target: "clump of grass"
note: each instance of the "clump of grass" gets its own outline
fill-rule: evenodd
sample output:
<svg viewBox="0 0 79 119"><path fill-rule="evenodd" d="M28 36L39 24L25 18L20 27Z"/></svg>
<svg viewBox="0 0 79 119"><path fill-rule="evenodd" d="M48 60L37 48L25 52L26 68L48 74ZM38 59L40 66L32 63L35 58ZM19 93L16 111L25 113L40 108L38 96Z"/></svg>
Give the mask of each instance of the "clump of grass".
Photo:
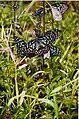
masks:
<svg viewBox="0 0 79 119"><path fill-rule="evenodd" d="M76 13L74 12L72 7L71 6L65 15L63 20L58 23L62 30L63 34L63 39L58 39L54 45L55 45L61 49L61 54L58 56L53 57L48 59L45 59L45 64L42 68L42 58L35 57L31 58L32 59L27 58L22 66L17 65L23 62L17 56L16 50L15 46L12 46L12 33L13 29L11 21L13 17L11 17L7 18L9 12L8 8L4 8L4 13L3 11L2 16L5 16L5 19L2 18L1 26L2 26L0 30L0 90L0 118L6 118L7 115L10 115L9 118L24 119L53 119L51 118L64 119L77 118L77 93L78 81L79 77L78 76L79 70L77 70L77 62L78 58L77 51L78 47L78 42L76 34L76 30L78 26L78 18ZM18 15L20 11L18 23L20 24L22 28L24 28L21 35L16 31L17 36L29 41L32 37L29 38L29 34L26 34L26 31L31 34L31 30L34 26L34 24L33 24L35 20L32 16L30 10L30 14L28 11L32 6L35 1L32 2L28 4L30 5L21 6L21 7L25 7L27 6L27 9L25 8L24 11L18 10L16 11ZM8 28L5 28L4 25L6 19L6 23L10 25L9 33L7 32ZM52 29L52 24L50 22L46 27L47 29L51 27ZM58 22L53 22L53 27L56 27L57 23ZM45 18L49 20L51 18ZM6 9L8 11L5 13ZM12 3L8 3L9 5ZM14 49L12 52L12 48ZM1 6L0 9L2 9ZM31 29L29 27L30 25Z"/></svg>

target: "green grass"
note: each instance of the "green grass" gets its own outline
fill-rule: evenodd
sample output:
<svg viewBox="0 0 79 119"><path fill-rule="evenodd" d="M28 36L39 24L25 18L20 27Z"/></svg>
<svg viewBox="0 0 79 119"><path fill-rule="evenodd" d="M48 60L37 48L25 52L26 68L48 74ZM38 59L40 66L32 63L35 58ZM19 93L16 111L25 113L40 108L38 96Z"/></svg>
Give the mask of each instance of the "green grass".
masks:
<svg viewBox="0 0 79 119"><path fill-rule="evenodd" d="M54 28L59 27L61 28L63 35L63 39L59 39L54 43L61 51L60 55L47 59L44 60L45 64L42 68L42 58L40 57L34 57L30 59L29 58L25 59L25 62L26 66L22 67L17 64L19 64L21 60L17 55L15 44L14 46L12 46L13 39L12 38L12 34L14 31L11 21L13 20L13 11L10 7L4 8L0 7L0 17L1 17L0 24L1 25L0 32L0 86L4 87L3 88L0 92L0 118L1 118L5 119L7 115L9 115L9 119L77 119L77 95L78 81L79 77L78 76L79 70L77 69L78 57L78 37L76 34L79 23L79 19L77 13L75 13L73 8L71 5L69 9L64 15L63 20L59 21L58 23L54 21L53 26ZM32 16L32 12L29 8L35 9L35 3L33 0L33 2L26 4L26 5L20 2L19 1L20 7L16 12L16 15L19 16L17 22L21 25L22 31L22 35L19 34L17 30L16 31L17 36L22 38L26 41L30 40L34 37L32 31L35 27L36 19ZM46 16L46 20L50 23L46 24L46 30L51 29L53 24L49 21L51 20L51 16L50 14ZM9 2L7 6L11 6L13 3ZM8 34L7 32L10 28L10 32ZM5 25L6 23L7 27L5 29ZM39 7L42 5L38 5ZM3 12L1 12L2 9Z"/></svg>

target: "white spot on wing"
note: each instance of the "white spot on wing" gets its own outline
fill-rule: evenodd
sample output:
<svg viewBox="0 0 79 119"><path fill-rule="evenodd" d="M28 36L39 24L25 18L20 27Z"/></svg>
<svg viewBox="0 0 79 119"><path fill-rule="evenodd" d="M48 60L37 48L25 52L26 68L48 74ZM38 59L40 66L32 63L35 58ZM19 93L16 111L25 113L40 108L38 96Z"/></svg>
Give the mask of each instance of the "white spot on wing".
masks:
<svg viewBox="0 0 79 119"><path fill-rule="evenodd" d="M45 55L44 53L44 58L50 58L50 49Z"/></svg>

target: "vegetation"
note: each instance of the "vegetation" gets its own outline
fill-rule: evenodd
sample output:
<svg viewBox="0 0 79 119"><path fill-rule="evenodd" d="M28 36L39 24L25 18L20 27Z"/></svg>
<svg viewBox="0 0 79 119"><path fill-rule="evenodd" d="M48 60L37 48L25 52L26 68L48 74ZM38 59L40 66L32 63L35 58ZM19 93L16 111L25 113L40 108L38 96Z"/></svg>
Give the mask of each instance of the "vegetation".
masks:
<svg viewBox="0 0 79 119"><path fill-rule="evenodd" d="M2 4L4 3L8 5L5 7L0 6L0 118L3 119L77 119L77 98L78 78L79 80L78 73L79 73L78 66L78 45L79 19L78 15L74 10L73 6L70 3L69 8L66 12L63 17L63 20L59 21L60 22L55 21L52 23L52 17L50 13L45 17L47 23L45 26L47 32L48 29L52 29L53 24L53 28L59 27L62 31L63 37L63 39L57 39L57 41L53 44L56 46L60 49L61 52L60 55L52 57L48 59L44 59L44 64L43 66L43 61L41 57L26 58L25 61L21 61L23 60L17 55L16 46L14 41L12 37L14 32L13 22L14 18L14 11L12 7L14 3L15 2L0 2ZM35 37L33 33L34 32L33 30L37 21L37 20L32 14L34 9L40 8L42 6L42 2L37 2L33 1L31 2L27 1L29 2L18 2L19 6L19 8L15 11L17 20L16 23L20 24L19 33L17 28L15 32L17 36L25 40L25 41L29 41L33 39ZM43 22L42 24L41 31L43 28Z"/></svg>

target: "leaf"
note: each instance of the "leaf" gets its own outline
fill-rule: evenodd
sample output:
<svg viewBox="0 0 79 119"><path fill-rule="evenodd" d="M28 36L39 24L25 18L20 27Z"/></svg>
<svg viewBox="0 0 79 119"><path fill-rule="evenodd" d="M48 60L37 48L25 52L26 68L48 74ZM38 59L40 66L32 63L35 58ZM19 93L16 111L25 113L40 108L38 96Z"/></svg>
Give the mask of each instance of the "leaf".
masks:
<svg viewBox="0 0 79 119"><path fill-rule="evenodd" d="M42 98L44 99L39 99L37 100L45 103L46 103L50 105L54 108L54 105L52 101L48 99L46 99Z"/></svg>

